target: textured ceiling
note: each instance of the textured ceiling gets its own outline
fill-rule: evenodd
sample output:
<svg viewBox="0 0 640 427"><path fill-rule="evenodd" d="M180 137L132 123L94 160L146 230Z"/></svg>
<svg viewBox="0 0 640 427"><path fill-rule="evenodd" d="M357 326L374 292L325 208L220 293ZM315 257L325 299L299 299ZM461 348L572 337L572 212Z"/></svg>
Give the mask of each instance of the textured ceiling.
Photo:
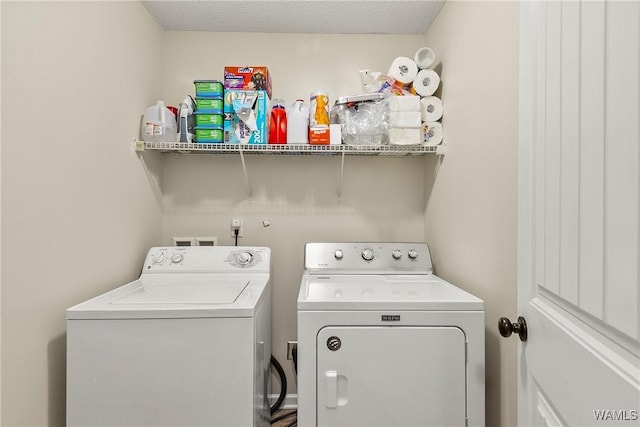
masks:
<svg viewBox="0 0 640 427"><path fill-rule="evenodd" d="M251 32L282 33L378 34L425 34L431 24L444 4L444 0L347 0L343 1L323 0L146 0L141 1L154 18L165 30L174 31Z"/></svg>

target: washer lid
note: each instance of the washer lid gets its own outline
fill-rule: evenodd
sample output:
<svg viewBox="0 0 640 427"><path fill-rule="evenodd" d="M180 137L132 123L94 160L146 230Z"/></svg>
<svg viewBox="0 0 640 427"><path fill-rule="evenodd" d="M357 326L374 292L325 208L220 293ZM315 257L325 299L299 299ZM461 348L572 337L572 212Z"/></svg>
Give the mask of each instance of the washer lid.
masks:
<svg viewBox="0 0 640 427"><path fill-rule="evenodd" d="M177 282L169 275L159 275L154 277L143 276L135 282L139 285L132 287L132 291L111 301L112 305L134 304L229 304L234 302L250 282L245 278L230 278L221 283L214 283L205 275L196 275L188 280Z"/></svg>
<svg viewBox="0 0 640 427"><path fill-rule="evenodd" d="M265 295L270 291L269 274L145 274L136 280L68 309L66 313L68 319L147 319L162 318L253 317L259 304L266 299Z"/></svg>
<svg viewBox="0 0 640 427"><path fill-rule="evenodd" d="M483 310L483 301L478 298L434 275L304 275L302 281L298 299L298 308L302 310L308 309L319 310L442 310L448 311L455 310Z"/></svg>

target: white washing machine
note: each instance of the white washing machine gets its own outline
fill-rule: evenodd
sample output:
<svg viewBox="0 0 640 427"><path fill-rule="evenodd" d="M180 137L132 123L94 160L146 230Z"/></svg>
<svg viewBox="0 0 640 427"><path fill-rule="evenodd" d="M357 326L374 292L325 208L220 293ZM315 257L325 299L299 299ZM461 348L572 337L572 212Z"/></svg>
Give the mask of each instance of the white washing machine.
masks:
<svg viewBox="0 0 640 427"><path fill-rule="evenodd" d="M271 348L271 312L270 249L262 247L157 247L149 250L139 279L67 310L67 426L267 426L271 423L268 396Z"/></svg>
<svg viewBox="0 0 640 427"><path fill-rule="evenodd" d="M423 243L308 243L305 247L305 267L298 298L298 425L302 427L347 426L351 427L446 426L484 425L485 366L484 361L484 316L483 301L434 275L428 246Z"/></svg>

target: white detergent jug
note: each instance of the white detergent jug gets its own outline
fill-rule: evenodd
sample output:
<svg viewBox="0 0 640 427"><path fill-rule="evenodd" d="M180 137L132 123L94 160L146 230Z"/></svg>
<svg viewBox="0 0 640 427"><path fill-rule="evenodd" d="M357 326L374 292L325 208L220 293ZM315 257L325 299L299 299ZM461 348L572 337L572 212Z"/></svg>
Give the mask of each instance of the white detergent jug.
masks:
<svg viewBox="0 0 640 427"><path fill-rule="evenodd" d="M157 101L156 104L145 109L145 112L141 126L141 139L148 142L178 142L176 118L171 110L168 109L163 101Z"/></svg>
<svg viewBox="0 0 640 427"><path fill-rule="evenodd" d="M302 99L297 99L287 112L287 144L308 144L309 107Z"/></svg>

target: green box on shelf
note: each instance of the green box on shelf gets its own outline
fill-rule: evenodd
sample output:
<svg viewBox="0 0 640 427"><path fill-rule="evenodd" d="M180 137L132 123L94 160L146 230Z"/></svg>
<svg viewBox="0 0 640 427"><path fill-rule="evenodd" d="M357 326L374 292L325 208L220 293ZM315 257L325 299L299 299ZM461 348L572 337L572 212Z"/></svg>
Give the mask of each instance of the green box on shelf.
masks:
<svg viewBox="0 0 640 427"><path fill-rule="evenodd" d="M196 112L195 115L195 122L196 126L202 128L209 127L222 128L224 124L223 116L221 113L217 114L204 113Z"/></svg>
<svg viewBox="0 0 640 427"><path fill-rule="evenodd" d="M224 106L224 102L222 97L209 98L203 97L196 97L196 111L206 113L222 113Z"/></svg>
<svg viewBox="0 0 640 427"><path fill-rule="evenodd" d="M196 97L223 97L223 83L218 80L196 80L194 81Z"/></svg>
<svg viewBox="0 0 640 427"><path fill-rule="evenodd" d="M223 131L222 127L212 128L214 127L208 127L204 128L197 126L195 129L195 133L194 138L197 143L223 143Z"/></svg>

